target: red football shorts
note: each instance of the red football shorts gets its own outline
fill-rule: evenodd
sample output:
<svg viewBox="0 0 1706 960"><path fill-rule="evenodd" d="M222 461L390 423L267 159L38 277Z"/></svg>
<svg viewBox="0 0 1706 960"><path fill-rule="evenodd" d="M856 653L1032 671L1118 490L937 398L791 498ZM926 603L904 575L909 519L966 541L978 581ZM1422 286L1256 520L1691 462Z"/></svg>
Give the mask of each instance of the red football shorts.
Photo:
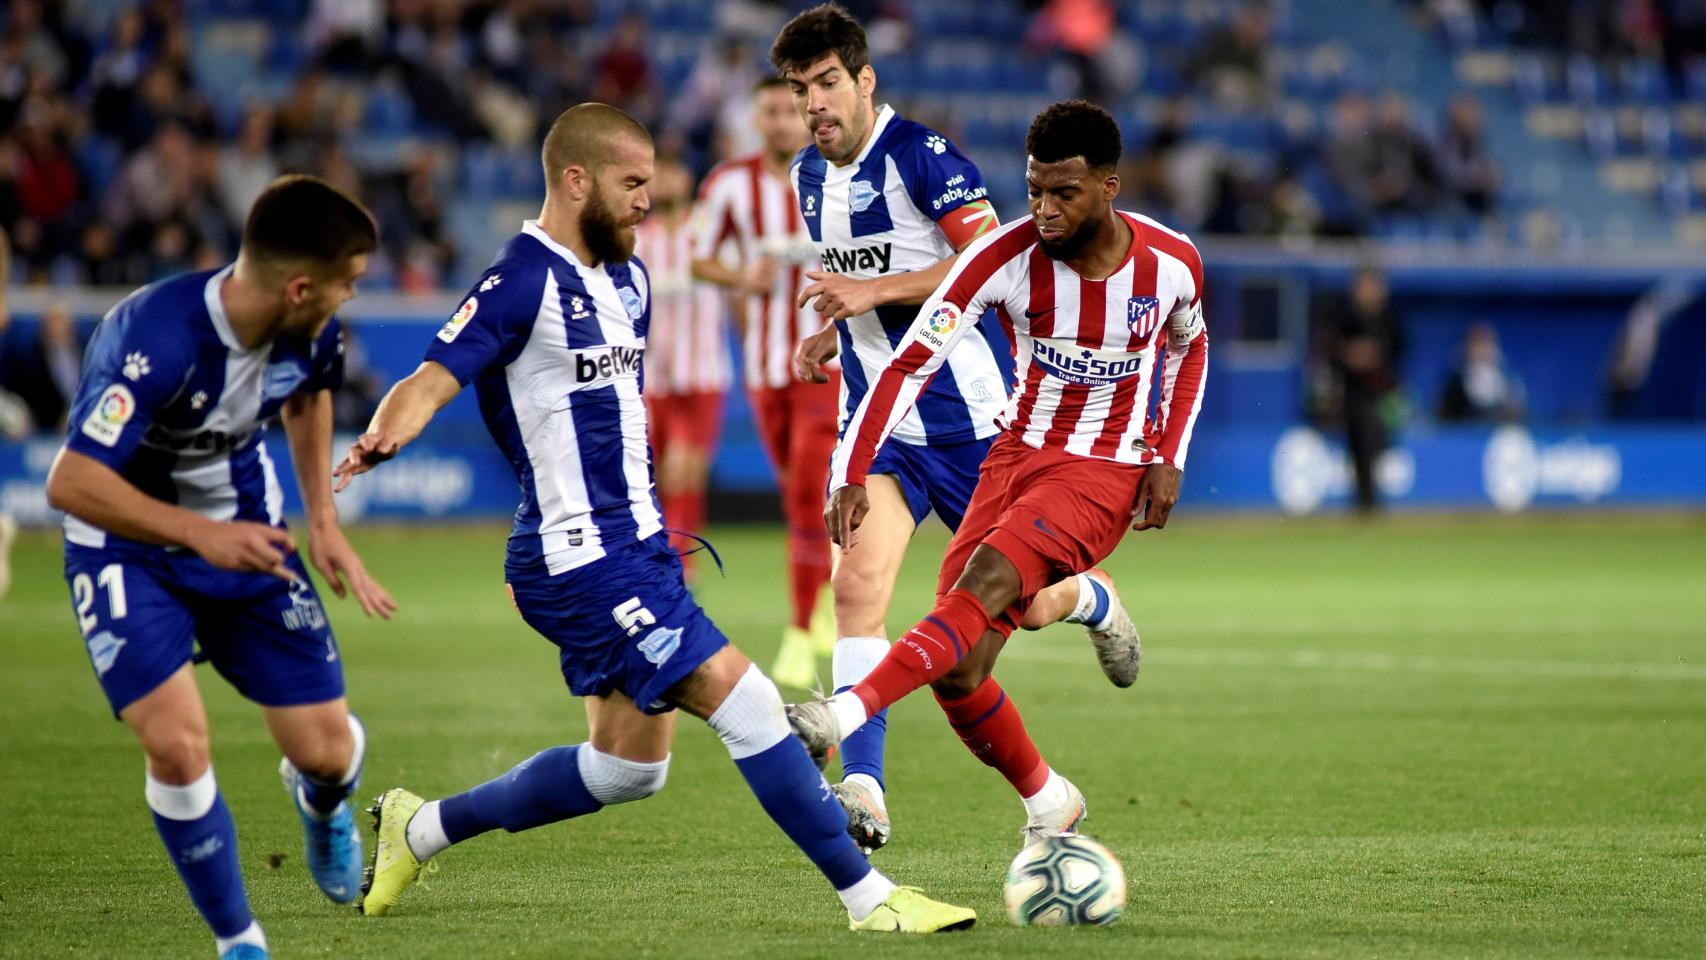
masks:
<svg viewBox="0 0 1706 960"><path fill-rule="evenodd" d="M724 393L706 391L682 394L646 396L651 442L656 452L680 446L709 451L715 447L719 436Z"/></svg>
<svg viewBox="0 0 1706 960"><path fill-rule="evenodd" d="M1061 450L1032 448L1006 432L993 443L980 471L978 483L963 521L944 555L938 583L938 597L945 596L959 578L976 547L985 543L1005 556L1017 568L1022 586L1021 610L1039 591L1067 577L1087 571L1112 553L1134 520L1138 488L1146 467L1074 455Z"/></svg>

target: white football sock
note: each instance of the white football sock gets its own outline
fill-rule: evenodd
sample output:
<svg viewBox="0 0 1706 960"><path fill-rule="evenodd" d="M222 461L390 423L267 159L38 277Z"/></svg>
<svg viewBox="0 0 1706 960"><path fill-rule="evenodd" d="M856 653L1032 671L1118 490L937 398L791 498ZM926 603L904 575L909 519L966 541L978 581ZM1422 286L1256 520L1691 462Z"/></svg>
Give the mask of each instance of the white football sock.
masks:
<svg viewBox="0 0 1706 960"><path fill-rule="evenodd" d="M1072 612L1065 618L1066 622L1083 624L1093 630L1105 629L1113 610L1113 593L1103 584L1097 583L1088 573L1075 575L1078 588L1078 599ZM1097 603L1097 588L1108 594L1108 606L1101 621L1091 622Z"/></svg>
<svg viewBox="0 0 1706 960"><path fill-rule="evenodd" d="M836 640L832 657L832 680L834 690L838 691L862 681L889 652L890 644L886 638L878 636L844 637Z"/></svg>
<svg viewBox="0 0 1706 960"><path fill-rule="evenodd" d="M422 864L452 844L443 828L440 813L440 801L433 800L423 804L411 818L406 827L406 840L411 851Z"/></svg>
<svg viewBox="0 0 1706 960"><path fill-rule="evenodd" d="M1029 816L1033 817L1052 812L1067 802L1069 795L1066 782L1060 775L1051 768L1043 786L1032 796L1023 798L1023 802Z"/></svg>
<svg viewBox="0 0 1706 960"><path fill-rule="evenodd" d="M239 944L248 944L267 950L267 942L263 931L258 922L252 921L248 928L231 937L216 937L216 952L222 955L233 947Z"/></svg>
<svg viewBox="0 0 1706 960"><path fill-rule="evenodd" d="M844 740L847 736L861 727L870 717L862 700L850 690L830 697L828 703L836 720L838 729L837 741Z"/></svg>
<svg viewBox="0 0 1706 960"><path fill-rule="evenodd" d="M865 877L846 889L838 890L837 893L854 921L862 921L886 901L897 886L891 880L873 868Z"/></svg>
<svg viewBox="0 0 1706 960"><path fill-rule="evenodd" d="M882 787L875 778L867 774L856 773L844 777L843 782L861 785L867 789L873 796L878 807L886 811L885 795Z"/></svg>

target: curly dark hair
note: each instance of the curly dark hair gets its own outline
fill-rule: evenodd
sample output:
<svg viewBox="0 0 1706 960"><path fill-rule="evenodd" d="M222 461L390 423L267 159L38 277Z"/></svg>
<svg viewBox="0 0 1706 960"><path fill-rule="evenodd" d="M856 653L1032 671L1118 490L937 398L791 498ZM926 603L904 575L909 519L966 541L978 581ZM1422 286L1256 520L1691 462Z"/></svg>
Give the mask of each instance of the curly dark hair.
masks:
<svg viewBox="0 0 1706 960"><path fill-rule="evenodd" d="M1030 157L1041 163L1054 163L1081 156L1091 170L1101 171L1113 169L1119 161L1122 150L1122 137L1116 121L1106 110L1088 101L1074 100L1054 103L1041 112L1032 122L1026 137L1026 150Z"/></svg>
<svg viewBox="0 0 1706 960"><path fill-rule="evenodd" d="M781 75L793 70L803 70L827 54L837 54L851 77L856 77L870 61L866 33L862 25L837 3L830 2L818 5L797 15L780 32L770 49L770 61Z"/></svg>

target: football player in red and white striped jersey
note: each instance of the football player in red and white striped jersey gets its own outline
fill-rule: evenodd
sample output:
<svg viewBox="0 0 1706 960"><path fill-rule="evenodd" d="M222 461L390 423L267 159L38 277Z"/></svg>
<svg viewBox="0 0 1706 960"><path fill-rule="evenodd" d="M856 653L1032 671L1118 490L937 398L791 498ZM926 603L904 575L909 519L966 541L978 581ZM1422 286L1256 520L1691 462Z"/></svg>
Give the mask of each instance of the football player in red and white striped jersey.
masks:
<svg viewBox="0 0 1706 960"><path fill-rule="evenodd" d="M1117 546L1128 523L1137 530L1163 527L1178 496L1181 473L1202 396L1207 355L1201 259L1189 239L1143 216L1115 210L1120 130L1105 110L1083 101L1054 104L1034 120L1027 139L1030 219L1006 225L969 246L917 319L846 428L848 437L832 463L830 534L838 544L855 535L868 507L863 485L872 458L956 343L989 310L997 310L1015 343L1018 380L964 520L943 559L935 609L895 644L866 680L829 700L789 708L797 732L816 753L824 751L889 704L928 682L940 698L988 700L985 719L956 731L980 757L1006 775L1027 801L1027 841L1074 830L1084 811L1083 795L1046 765L991 673L996 655L1040 589L1101 562ZM1160 405L1153 420L1148 414L1154 380L1160 379Z"/></svg>
<svg viewBox="0 0 1706 960"><path fill-rule="evenodd" d="M755 87L755 122L764 144L759 152L718 164L703 181L695 215L694 276L736 292L745 301L736 317L743 330L743 361L748 394L762 439L778 477L786 526L792 616L772 676L785 685L807 687L813 681L817 652L834 644L833 625L826 609L813 626L819 598L830 578L830 545L821 520L830 456L836 442L839 371L826 383L808 383L794 377L791 361L796 342L817 331L823 321L810 307L797 306L807 270L818 267L818 255L803 224L788 176L788 164L808 140L785 82L770 76ZM718 255L732 247L737 266L726 264Z"/></svg>
<svg viewBox="0 0 1706 960"><path fill-rule="evenodd" d="M697 535L705 524L707 477L719 434L723 400L733 376L726 338L726 306L724 294L714 286L696 281L692 274L694 239L688 225L692 188L691 175L678 159L658 157L651 189L652 210L636 231L636 254L647 266L651 283L652 317L644 366L644 393L649 417L657 486L666 525L674 532ZM691 543L677 542L687 574L691 577Z"/></svg>

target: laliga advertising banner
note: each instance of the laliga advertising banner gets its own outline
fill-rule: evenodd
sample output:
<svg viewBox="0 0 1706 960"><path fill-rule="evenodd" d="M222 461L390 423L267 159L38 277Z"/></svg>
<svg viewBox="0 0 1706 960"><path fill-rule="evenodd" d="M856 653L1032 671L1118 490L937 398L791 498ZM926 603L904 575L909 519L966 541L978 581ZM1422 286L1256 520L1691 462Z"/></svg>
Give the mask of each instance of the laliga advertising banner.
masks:
<svg viewBox="0 0 1706 960"><path fill-rule="evenodd" d="M1384 499L1390 506L1518 512L1528 508L1706 506L1706 430L1604 426L1572 433L1507 426L1492 429L1457 428L1411 433L1378 460L1376 475ZM1182 500L1190 505L1251 509L1275 507L1295 516L1342 508L1354 498L1353 469L1342 440L1301 425L1281 431L1238 431L1199 435L1194 441Z"/></svg>
<svg viewBox="0 0 1706 960"><path fill-rule="evenodd" d="M1668 507L1706 508L1706 429L1606 426L1575 432L1505 427L1493 429L1457 428L1410 434L1381 458L1376 472L1386 502L1396 509L1499 510ZM1344 509L1353 497L1352 469L1342 440L1302 425L1285 429L1200 432L1193 441L1180 508L1188 510L1280 510L1296 516ZM426 437L382 468L359 478L337 500L345 519L414 520L508 517L518 504L519 491L511 469L489 440L463 432L453 437ZM54 438L0 445L0 510L31 526L55 525L59 518L47 505L43 484L59 444ZM752 471L753 452L726 446L714 472L715 489L743 493L773 490L768 474ZM272 430L268 446L292 512L298 511L296 485L282 431ZM354 437L338 436L334 449L341 452Z"/></svg>

